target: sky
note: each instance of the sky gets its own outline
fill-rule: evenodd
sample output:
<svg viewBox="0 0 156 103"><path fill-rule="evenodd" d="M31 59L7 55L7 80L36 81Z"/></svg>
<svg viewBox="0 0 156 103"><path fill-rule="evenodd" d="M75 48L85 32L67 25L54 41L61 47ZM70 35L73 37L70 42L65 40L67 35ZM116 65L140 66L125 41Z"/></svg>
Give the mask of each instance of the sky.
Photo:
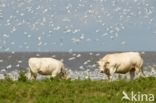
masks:
<svg viewBox="0 0 156 103"><path fill-rule="evenodd" d="M156 51L156 13L156 0L0 0L0 51L3 52L29 51L47 52L54 51L68 52L77 51Z"/></svg>

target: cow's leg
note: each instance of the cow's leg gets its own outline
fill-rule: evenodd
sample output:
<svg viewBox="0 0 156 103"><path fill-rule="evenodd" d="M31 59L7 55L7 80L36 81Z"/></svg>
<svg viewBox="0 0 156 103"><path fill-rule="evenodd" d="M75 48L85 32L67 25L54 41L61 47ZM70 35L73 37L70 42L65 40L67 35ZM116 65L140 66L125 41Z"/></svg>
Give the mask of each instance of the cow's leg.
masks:
<svg viewBox="0 0 156 103"><path fill-rule="evenodd" d="M111 75L107 75L109 81L111 82L113 79L113 75L115 74L109 74Z"/></svg>
<svg viewBox="0 0 156 103"><path fill-rule="evenodd" d="M143 72L142 68L140 68L136 67L136 73L137 77L145 77L144 73Z"/></svg>
<svg viewBox="0 0 156 103"><path fill-rule="evenodd" d="M33 73L31 70L30 75L30 80L32 80L36 79L37 75L37 73Z"/></svg>
<svg viewBox="0 0 156 103"><path fill-rule="evenodd" d="M135 70L133 69L131 70L130 71L130 79L133 80L135 75Z"/></svg>
<svg viewBox="0 0 156 103"><path fill-rule="evenodd" d="M57 76L56 74L52 73L51 77L54 78Z"/></svg>
<svg viewBox="0 0 156 103"><path fill-rule="evenodd" d="M137 78L141 76L144 77L144 75L141 69L142 68L135 67L135 78Z"/></svg>
<svg viewBox="0 0 156 103"><path fill-rule="evenodd" d="M110 79L110 74L106 74L108 78L109 81Z"/></svg>
<svg viewBox="0 0 156 103"><path fill-rule="evenodd" d="M109 75L110 73L109 77L109 80L112 81L114 76L115 71L116 73L116 69L117 68L113 67L109 69Z"/></svg>
<svg viewBox="0 0 156 103"><path fill-rule="evenodd" d="M145 75L143 71L143 68L141 66L141 70L140 75L141 77L145 77Z"/></svg>
<svg viewBox="0 0 156 103"><path fill-rule="evenodd" d="M56 70L54 70L51 75L52 78L54 78L58 75L58 71Z"/></svg>
<svg viewBox="0 0 156 103"><path fill-rule="evenodd" d="M32 74L31 76L31 80L35 80L34 79L36 80L37 76L37 74Z"/></svg>

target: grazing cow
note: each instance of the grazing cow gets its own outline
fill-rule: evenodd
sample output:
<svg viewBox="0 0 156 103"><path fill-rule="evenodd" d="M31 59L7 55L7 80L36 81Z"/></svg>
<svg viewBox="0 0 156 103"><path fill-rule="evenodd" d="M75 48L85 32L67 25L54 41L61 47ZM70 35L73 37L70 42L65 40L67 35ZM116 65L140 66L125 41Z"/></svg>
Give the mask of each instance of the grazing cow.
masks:
<svg viewBox="0 0 156 103"><path fill-rule="evenodd" d="M30 75L29 79L36 79L37 75L38 74L47 75L51 75L53 77L59 76L61 79L67 79L67 74L65 70L64 65L61 61L51 58L30 58L28 61L30 73Z"/></svg>
<svg viewBox="0 0 156 103"><path fill-rule="evenodd" d="M125 53L120 53L108 54L104 56L104 57L97 62L99 66L100 72L103 73L104 73L109 77L107 78L111 80L113 77L112 77L114 73L119 73L124 74L128 72L130 72L130 78L133 79L135 75L144 76L142 68L143 63L143 59L142 58L138 52L123 52Z"/></svg>

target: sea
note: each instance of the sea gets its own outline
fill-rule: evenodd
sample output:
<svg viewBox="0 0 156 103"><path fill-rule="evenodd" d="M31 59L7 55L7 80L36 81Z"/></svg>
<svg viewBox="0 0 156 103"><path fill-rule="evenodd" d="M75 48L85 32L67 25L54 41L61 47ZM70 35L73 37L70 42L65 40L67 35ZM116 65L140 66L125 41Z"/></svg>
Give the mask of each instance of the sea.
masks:
<svg viewBox="0 0 156 103"><path fill-rule="evenodd" d="M28 59L31 57L50 57L63 61L63 62L65 65L65 67L68 71L71 77L71 78L75 79L79 78L80 79L88 78L95 79L104 79L108 78L104 75L105 74L99 73L99 69L97 67L96 62L105 55L109 53L115 53L113 52L0 52L0 77L1 79L1 75L5 73L10 73L16 75L18 71L28 71ZM140 52L142 57L144 60L144 65L143 63L144 71L145 75L150 76L156 76L156 52ZM41 79L41 76L40 77Z"/></svg>

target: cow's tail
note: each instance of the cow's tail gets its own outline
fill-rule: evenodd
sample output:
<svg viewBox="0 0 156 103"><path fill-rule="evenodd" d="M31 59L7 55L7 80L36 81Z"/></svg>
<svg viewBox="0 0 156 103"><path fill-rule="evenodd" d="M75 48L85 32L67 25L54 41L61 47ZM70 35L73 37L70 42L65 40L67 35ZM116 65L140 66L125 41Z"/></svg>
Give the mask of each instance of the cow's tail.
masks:
<svg viewBox="0 0 156 103"><path fill-rule="evenodd" d="M27 67L27 75L26 75L29 80L31 78L31 74L32 72L30 68L31 67Z"/></svg>
<svg viewBox="0 0 156 103"><path fill-rule="evenodd" d="M141 69L141 76L144 77L145 77L145 75L143 71L143 66Z"/></svg>
<svg viewBox="0 0 156 103"><path fill-rule="evenodd" d="M146 52L143 52L139 53L139 54L143 61L143 56L145 53Z"/></svg>
<svg viewBox="0 0 156 103"><path fill-rule="evenodd" d="M144 70L143 72L144 67L143 69L143 63L140 68L140 75L141 77L145 77Z"/></svg>
<svg viewBox="0 0 156 103"><path fill-rule="evenodd" d="M140 53L139 54L140 58L141 58L140 71L141 72L140 75L141 77L145 77L145 75L143 71L144 68L143 67L144 62L143 57L143 55L146 53L142 52Z"/></svg>
<svg viewBox="0 0 156 103"><path fill-rule="evenodd" d="M32 71L32 67L33 68L31 64L31 57L28 61L28 66L30 66L26 68L28 68L28 72L29 76L28 74L28 79L31 80L36 78L36 74Z"/></svg>
<svg viewBox="0 0 156 103"><path fill-rule="evenodd" d="M65 71L64 65L62 64L60 73L61 75L60 74L61 78L65 76L66 72Z"/></svg>

